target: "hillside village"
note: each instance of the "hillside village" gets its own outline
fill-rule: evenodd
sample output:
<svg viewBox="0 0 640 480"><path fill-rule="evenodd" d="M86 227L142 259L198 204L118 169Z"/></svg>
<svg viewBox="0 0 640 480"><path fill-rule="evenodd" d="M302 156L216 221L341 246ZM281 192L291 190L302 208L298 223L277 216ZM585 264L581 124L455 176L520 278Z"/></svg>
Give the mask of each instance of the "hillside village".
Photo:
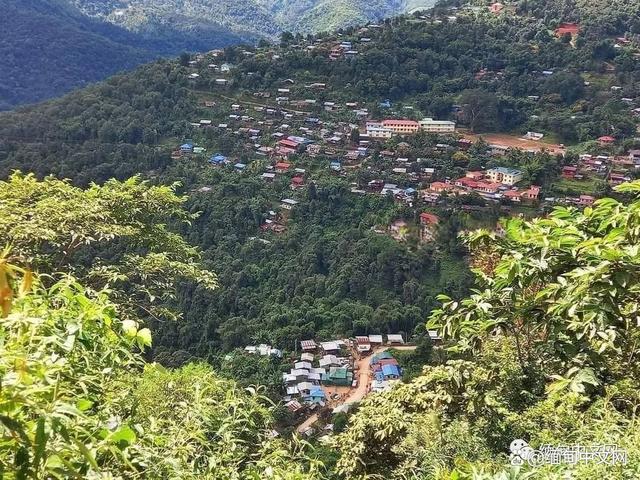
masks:
<svg viewBox="0 0 640 480"><path fill-rule="evenodd" d="M634 148L622 153L616 138L609 136L594 137L589 151L578 155L561 145L548 143L544 134L531 131L516 135L474 134L466 128L459 128L455 120L420 117L414 106L405 104L393 105L383 98L376 104L364 103L355 98L344 99L344 92L333 93L341 86L286 78L273 90L249 91L235 87L241 82L237 68L226 60L226 52L218 50L193 57L188 63L185 73L200 104L201 117L189 119L193 134L174 150L172 155L176 162L191 156L206 161L214 168L232 169L240 175L255 175L266 183L286 186L265 216L262 232L282 233L286 228L287 218L297 205L299 193L331 176L350 182L352 195L376 195L392 197L394 201L417 211L415 218L399 218L390 225L381 225L375 230L401 240L412 229L421 242L430 241L438 222L438 209L452 207L473 210L499 207L502 212L530 215L557 205L589 206L611 187L635 177L640 167L640 151ZM297 54L310 55L324 52L331 61L347 61L375 44L373 37L380 26L368 25L348 37L321 38L291 46ZM513 156L523 156L536 161L543 156L552 177L544 185L535 184L523 169L511 165ZM210 139L225 135L242 145L242 155L234 155L218 147ZM245 57L263 56L276 62L283 53L279 48L268 47L256 50L241 50ZM640 113L635 98L627 98L612 86L611 94L628 104L629 117L635 120ZM457 176L451 176L450 164L462 159L475 165ZM555 32L559 39L565 35L576 36L579 25L561 25ZM455 21L457 13L454 8L446 18L417 17L418 22ZM621 37L616 45L639 54L636 45ZM476 76L484 81L501 72L483 70ZM462 117L464 106L455 104L449 118ZM491 11L497 15L505 12L494 4ZM199 192L206 193L208 186L203 186ZM540 75L554 75L551 70Z"/></svg>
<svg viewBox="0 0 640 480"><path fill-rule="evenodd" d="M193 134L173 151L173 160L206 162L210 167L256 178L273 188L273 208L265 212L258 239L268 243L271 234L284 233L292 215L313 190L335 180L349 183L351 195L381 197L393 200L405 213L371 229L401 242L429 244L437 237L443 211L499 211L501 215L535 216L559 205L588 207L614 187L637 177L640 170L640 148L630 148L627 139L610 135L597 136L578 145L565 145L555 140L554 132L529 130L519 132L479 134L470 129L465 114L468 104L453 105L450 111L438 119L422 113L416 104L379 98L373 102L349 95L341 85L328 83L325 78L283 78L271 89L253 89L246 87L256 73L230 61L227 51L215 51L193 57L184 71L200 107L200 117L189 119ZM401 334L369 335L345 339L318 341L299 338L296 352L284 359L290 366L282 375L282 402L295 418L298 432L310 436L331 432L330 414L344 412L369 394L387 390L402 377L403 369L391 352L393 348L411 348ZM309 58L319 55L333 62L351 62L376 44L376 34L385 27L370 25L348 34L304 40L299 38L285 49L271 46L240 51L243 58L261 57L277 63L283 54ZM629 119L637 125L640 114L640 97L612 84L605 93L625 105ZM411 20L418 23L456 22L458 15L478 14L476 7L461 11L453 7L442 15L417 15ZM581 29L579 24L563 23L549 33L559 42L576 43ZM504 75L500 69L481 68L474 77L478 82L490 84ZM638 40L620 37L615 39L615 48L627 50L640 59ZM513 10L499 2L487 7L490 15L514 15ZM263 345L245 349L265 355L283 353ZM221 136L230 138L228 150L212 139ZM544 103L540 96L527 96L526 101L533 105ZM552 77L558 71L544 70L536 73L542 78ZM439 342L438 331L428 331L431 341ZM533 174L528 163L543 165ZM595 88L585 75L584 88ZM205 195L210 186L204 185L197 191ZM534 114L530 123L535 125L540 115ZM500 224L490 226L500 232Z"/></svg>

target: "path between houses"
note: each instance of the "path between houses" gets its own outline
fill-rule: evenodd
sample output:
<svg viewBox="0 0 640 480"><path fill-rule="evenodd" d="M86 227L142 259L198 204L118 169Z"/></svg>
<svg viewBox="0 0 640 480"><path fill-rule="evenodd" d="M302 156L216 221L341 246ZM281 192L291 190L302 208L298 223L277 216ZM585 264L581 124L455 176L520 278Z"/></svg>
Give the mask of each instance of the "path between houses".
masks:
<svg viewBox="0 0 640 480"><path fill-rule="evenodd" d="M262 107L276 110L279 109L283 111L295 113L305 115L309 115L311 112L308 111L296 110L281 105L273 106L266 103L262 103L248 100L244 100L237 97L233 97L225 95L218 94L219 97L229 101L235 102L235 103ZM193 89L192 91L203 94L210 94L213 93L209 91Z"/></svg>
<svg viewBox="0 0 640 480"><path fill-rule="evenodd" d="M369 392L370 376L369 367L371 356L367 356L358 360L356 364L359 372L359 376L358 385L356 389L349 393L343 404L356 403L361 401ZM298 433L303 433L317 421L319 417L318 413L315 413L296 428ZM393 348L397 350L410 351L415 350L417 347L413 345L405 345L401 346L396 346L392 347L388 346L379 347L373 350L373 354L382 352Z"/></svg>

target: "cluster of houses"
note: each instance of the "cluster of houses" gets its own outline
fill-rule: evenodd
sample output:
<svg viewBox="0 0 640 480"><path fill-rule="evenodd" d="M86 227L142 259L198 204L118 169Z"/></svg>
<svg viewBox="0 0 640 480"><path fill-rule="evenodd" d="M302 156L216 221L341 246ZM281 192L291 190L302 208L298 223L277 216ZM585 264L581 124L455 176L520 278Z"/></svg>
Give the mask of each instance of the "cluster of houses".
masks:
<svg viewBox="0 0 640 480"><path fill-rule="evenodd" d="M569 180L582 180L596 177L607 181L612 187L631 180L633 171L637 172L640 168L640 150L636 149L631 149L627 155L614 156L612 155L601 155L583 154L579 156L578 161L570 165L564 166L562 170L562 177Z"/></svg>
<svg viewBox="0 0 640 480"><path fill-rule="evenodd" d="M246 346L244 350L247 354L254 355L269 357L282 358L283 354L281 350L274 348L270 345L264 344L260 344L256 346L254 345Z"/></svg>
<svg viewBox="0 0 640 480"><path fill-rule="evenodd" d="M521 189L518 185L523 179L523 172L512 168L498 167L482 171L468 171L462 178L431 181L436 172L434 168L421 166L422 159L411 160L392 151L377 151L376 142L384 142L389 134L405 136L421 131L444 134L455 133L455 122L426 119L419 122L403 119L388 119L380 122L365 120L364 126L343 122L330 122L303 112L293 113L281 107L263 109L261 121L249 115L240 115L246 107L233 103L228 123L214 125L212 121L202 120L193 124L199 128L218 128L247 138L247 148L255 158L268 160L263 171L257 173L264 182L271 183L284 176L293 192L305 188L311 181L307 169L296 165L300 155L312 160L320 156L327 158L325 168L338 175L346 176L349 170L358 168L376 151L381 158L390 158L394 164L387 172L394 180L373 179L364 184L352 183L353 194L374 194L391 197L413 208L421 202L433 205L442 201L442 193L461 195L475 192L486 200L533 204L540 200L540 186L532 185ZM576 165L567 165L562 172L562 178L579 180L588 176L600 176L614 186L630 179L630 172L640 167L640 151L633 150L626 156L582 155ZM287 213L296 208L298 201L294 195L280 197L280 212L270 211L261 226L262 231L280 233L286 229ZM217 152L207 158L212 166L227 166L239 172L245 172L248 163ZM437 144L432 148L435 154L450 153L459 149L465 151L472 145L470 140L460 138L456 143ZM174 158L202 153L206 150L188 139L173 152ZM437 220L420 217L420 240L430 241L433 237ZM544 199L557 203L573 203L581 206L590 205L595 199L588 191L574 198L558 199ZM401 239L406 228L401 219L388 227L393 237ZM508 147L490 144L490 154L498 156L506 154ZM599 143L606 147L616 139L601 137ZM366 117L369 112L357 108L357 102L349 106ZM528 132L527 138L537 140L542 136L535 132ZM325 107L325 113L339 107L334 103L330 102L330 108ZM359 129L359 135L354 140L352 132ZM400 142L398 149L404 148Z"/></svg>
<svg viewBox="0 0 640 480"><path fill-rule="evenodd" d="M331 48L329 55L329 59L333 60L337 60L343 58L352 58L358 55L358 51L355 49L352 41L343 41Z"/></svg>
<svg viewBox="0 0 640 480"><path fill-rule="evenodd" d="M501 167L480 171L469 171L459 178L446 178L434 168L434 159L469 149L473 141L463 138L452 140L456 133L455 121L426 118L419 120L404 119L388 100L380 103L380 107L389 111L390 115L382 120L372 120L368 109L359 101L339 102L331 97L332 87L321 81L302 82L288 77L268 91L254 91L252 96L265 102L248 101L238 97L228 104L221 99L203 100L203 117L191 124L199 133L214 129L222 134L234 135L244 143L244 152L239 159L224 151L206 155L210 165L256 176L266 183L288 184L292 193L278 192L279 205L266 213L260 229L264 232L280 233L286 230L287 219L299 202L296 192L319 180L314 177L319 168L331 174L351 178L351 193L387 196L412 208L440 204L447 201L441 194L464 195L473 192L490 201L503 201L515 204L537 204L540 200L541 187L535 185L523 186L523 173L517 169ZM631 151L629 157L582 156L576 165L569 165L562 171L562 178L578 180L596 175L615 185L631 178L630 172L638 167L638 151ZM301 49L325 51L333 61L355 56L372 42L369 34L380 26L368 25L346 38L341 35L314 39L301 45ZM214 51L197 57L189 63L191 80L197 85L211 86L213 79L231 82L233 65L225 61L223 51ZM442 135L436 145L419 153L426 158L414 158L405 142L401 142L394 151L380 150L379 145L394 137L408 137L419 132ZM437 216L423 211L418 225L421 241L431 241L438 223ZM189 139L173 151L173 158L205 154L205 149ZM401 218L386 228L395 238L402 239L410 225ZM589 190L573 199L544 199L587 206L595 200ZM579 35L581 26L563 23L554 33L559 37ZM276 60L281 52L276 47L256 51L241 51L243 56L264 55ZM491 143L489 153L494 156L506 155L510 147ZM618 143L614 137L602 136L597 141L604 148ZM531 130L523 137L528 140L540 140L544 135ZM427 14L415 18L421 21L440 21ZM367 176L349 176L358 169L367 170ZM501 3L495 3L496 13L507 11ZM496 72L485 71L481 78L486 79ZM247 168L253 161L260 161L258 168ZM371 158L382 158L371 167ZM623 45L629 42L623 38L617 42ZM460 112L454 108L453 119ZM640 117L640 108L633 112Z"/></svg>
<svg viewBox="0 0 640 480"><path fill-rule="evenodd" d="M287 393L284 398L285 404L291 412L296 412L303 408L303 404L324 406L327 399L322 385L352 387L354 383L353 374L353 360L349 349L350 343L345 340L339 340L317 343L313 340L304 340L299 343L302 351L298 359L293 365L289 373L283 373L283 379Z"/></svg>
<svg viewBox="0 0 640 480"><path fill-rule="evenodd" d="M632 149L625 155L602 155L583 154L579 156L577 161L562 168L561 177L566 180L576 181L575 185L580 185L580 182L595 179L607 182L609 186L613 187L632 180L635 176L634 173L640 171L640 150ZM595 196L584 193L574 197L557 198L549 199L555 203L573 204L582 207L592 205L596 200Z"/></svg>
<svg viewBox="0 0 640 480"><path fill-rule="evenodd" d="M373 354L370 360L370 368L373 379L370 385L370 390L373 392L379 392L387 390L392 387L393 383L399 380L402 376L402 370L398 362L389 351L383 351L378 353Z"/></svg>
<svg viewBox="0 0 640 480"><path fill-rule="evenodd" d="M523 174L520 170L504 167L497 167L483 171L467 171L465 176L454 180L448 180L444 182L432 182L423 193L425 200L434 202L438 196L443 193L458 195L462 195L474 192L486 199L495 201L503 199L513 202L534 202L539 199L540 187L533 185L525 189L520 189L515 185L523 180Z"/></svg>
<svg viewBox="0 0 640 480"><path fill-rule="evenodd" d="M356 359L373 353L370 365L372 373L371 377L375 380L375 392L388 387L389 382L401 378L401 370L396 360L387 352L377 352L383 345L392 346L402 345L406 342L401 334L388 334L386 338L386 345L383 335L358 336L353 339L345 339L322 342L311 340L304 340L300 342L301 353L296 358L289 372L283 374L283 381L286 391L283 400L286 406L293 414L308 406L312 409L325 406L331 399L327 398L326 389L330 387L345 387L350 390L358 386Z"/></svg>

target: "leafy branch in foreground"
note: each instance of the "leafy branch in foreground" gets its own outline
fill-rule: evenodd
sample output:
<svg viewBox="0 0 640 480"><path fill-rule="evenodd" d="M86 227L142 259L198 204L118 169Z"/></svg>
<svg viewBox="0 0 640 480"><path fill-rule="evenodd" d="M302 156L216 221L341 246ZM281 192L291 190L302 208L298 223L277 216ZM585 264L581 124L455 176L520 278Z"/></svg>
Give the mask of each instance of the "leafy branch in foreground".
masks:
<svg viewBox="0 0 640 480"><path fill-rule="evenodd" d="M281 441L272 435L272 404L255 391L248 392L219 377L207 365L192 365L173 371L145 363L139 352L151 343L150 332L131 319L121 320L107 292L87 289L68 276L46 289L36 278L32 291L13 295L14 300L0 326L0 475L6 479L66 479L70 478L149 479L251 479L266 478L300 480L321 479L321 466L307 443ZM13 273L11 289L24 278L18 273ZM19 272L18 267L9 266L12 272Z"/></svg>
<svg viewBox="0 0 640 480"><path fill-rule="evenodd" d="M512 219L506 221L504 238L481 230L467 238L475 258L481 260L476 269L480 286L470 297L459 302L442 296L443 306L432 314L430 325L441 329L445 336L457 340L456 351L478 350L489 335L502 334L513 340L517 348L518 360L525 374L540 368L552 374L575 373L582 369L588 369L578 375L593 387L598 384L598 379L628 375L631 368L634 372L638 350L638 330L640 298L640 201L636 199L628 205L607 197L582 211L572 208L556 208L548 217L528 221ZM618 192L628 192L638 196L640 181L617 187Z"/></svg>
<svg viewBox="0 0 640 480"><path fill-rule="evenodd" d="M124 182L110 180L101 186L93 184L86 190L75 187L68 182L49 177L40 182L32 175L23 175L17 171L6 181L0 182L0 241L11 246L9 260L31 265L33 269L42 273L71 272L82 281L96 289L109 288L112 292L112 300L120 304L121 313L125 312L132 316L173 316L168 308L173 297L177 280L193 282L208 290L217 287L216 275L201 266L199 252L171 229L171 225L187 224L197 216L182 209L187 198L175 195L176 186L153 186L134 177Z"/></svg>

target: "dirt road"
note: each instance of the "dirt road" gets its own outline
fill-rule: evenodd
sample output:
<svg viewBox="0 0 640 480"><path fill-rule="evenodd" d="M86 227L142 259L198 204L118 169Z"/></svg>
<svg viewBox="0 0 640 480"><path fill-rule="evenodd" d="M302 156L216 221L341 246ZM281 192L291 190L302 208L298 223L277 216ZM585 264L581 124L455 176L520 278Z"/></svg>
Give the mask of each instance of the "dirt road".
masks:
<svg viewBox="0 0 640 480"><path fill-rule="evenodd" d="M318 420L318 413L314 414L310 417L305 420L301 425L297 427L297 432L299 433L303 433L310 427Z"/></svg>
<svg viewBox="0 0 640 480"><path fill-rule="evenodd" d="M547 143L540 141L531 140L512 135L496 133L480 134L471 134L473 133L463 131L462 134L465 138L474 142L481 138L490 144L502 145L508 147L519 148L525 150L532 150L538 152L544 149L553 154L559 153L564 154L566 149L557 144Z"/></svg>

